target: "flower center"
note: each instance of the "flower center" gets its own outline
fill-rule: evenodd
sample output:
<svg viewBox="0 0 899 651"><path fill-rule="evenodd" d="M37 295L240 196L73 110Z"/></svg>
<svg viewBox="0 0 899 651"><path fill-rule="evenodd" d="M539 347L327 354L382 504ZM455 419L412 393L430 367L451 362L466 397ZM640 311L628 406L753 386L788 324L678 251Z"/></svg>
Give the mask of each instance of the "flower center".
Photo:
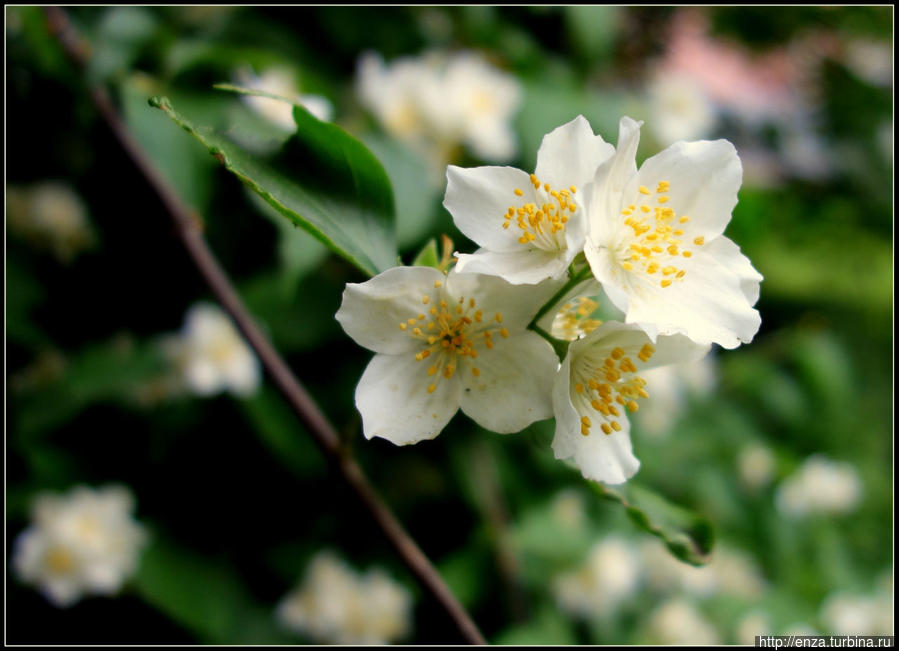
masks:
<svg viewBox="0 0 899 651"><path fill-rule="evenodd" d="M593 331L602 324L601 320L590 318L598 306L598 302L588 297L579 297L572 301L564 304L556 314L551 327L551 334L556 337L568 341L573 341Z"/></svg>
<svg viewBox="0 0 899 651"><path fill-rule="evenodd" d="M601 432L607 435L622 429L618 419L624 409L634 412L638 410L637 398L649 398L649 393L645 390L646 380L636 375L637 368L621 347L615 347L598 367L592 360L584 364L575 377L574 392L571 396L573 403L589 404L592 409L599 414ZM636 353L636 357L646 363L655 352L653 345L646 343ZM589 435L592 424L590 416L581 416L581 433L585 436ZM577 410L581 413L588 410L585 408Z"/></svg>
<svg viewBox="0 0 899 651"><path fill-rule="evenodd" d="M646 186L640 186L639 192L641 196L640 205L632 204L623 210L624 224L633 231L633 237L627 238L626 247L621 256L623 260L621 267L627 271L640 271L650 276L658 275L660 286L665 288L683 280L686 270L677 266L682 258L692 258L693 252L683 246L684 229L691 218L685 215L677 216L673 208L665 205L669 200L670 182L660 180L656 189L655 203L650 198L652 194ZM693 238L692 243L696 246L704 245L704 236Z"/></svg>
<svg viewBox="0 0 899 651"><path fill-rule="evenodd" d="M57 546L50 549L45 556L45 563L48 570L54 574L65 574L73 570L76 565L72 556L66 549Z"/></svg>
<svg viewBox="0 0 899 651"><path fill-rule="evenodd" d="M509 332L503 325L503 315L499 311L492 317L485 317L482 310L477 308L476 299L461 297L454 301L442 291L437 305L422 308L425 312L420 313L399 324L399 328L412 337L422 342L422 347L415 355L415 359L420 362L433 357L427 371L430 381L427 387L428 394L434 392L441 377L451 379L465 358L475 359L479 356L476 346L482 342L488 350L494 347L493 335L495 331L503 338L508 338ZM471 373L476 377L480 376L481 370L471 362L470 367ZM423 307L431 304L431 297L425 294L421 299ZM435 288L441 289L443 285L439 280L435 282Z"/></svg>
<svg viewBox="0 0 899 651"><path fill-rule="evenodd" d="M555 190L547 183L541 184L535 174L531 174L530 179L536 193L536 197L540 204L529 202L520 206L510 205L503 217L503 228L508 229L514 223L521 232L518 242L525 245L532 245L544 250L559 250L565 248L564 229L570 217L578 208L572 196L577 192L576 185L566 189ZM521 197L525 194L519 187L514 190L516 196Z"/></svg>

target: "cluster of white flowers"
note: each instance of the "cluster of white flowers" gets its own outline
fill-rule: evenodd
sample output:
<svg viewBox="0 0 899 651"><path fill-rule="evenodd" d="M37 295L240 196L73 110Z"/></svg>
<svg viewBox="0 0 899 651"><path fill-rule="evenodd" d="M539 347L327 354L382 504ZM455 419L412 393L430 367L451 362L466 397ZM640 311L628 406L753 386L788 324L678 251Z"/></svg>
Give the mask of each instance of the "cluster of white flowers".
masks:
<svg viewBox="0 0 899 651"><path fill-rule="evenodd" d="M627 414L650 396L640 372L659 366L700 360L714 343L730 349L752 340L761 323L755 308L761 277L737 246L724 235L741 183L741 163L729 141L679 142L646 161L638 171L635 159L641 123L622 117L617 149L594 133L586 119L579 117L544 136L533 174L509 167L448 168L445 204L460 231L482 247L473 254L457 254L458 263L447 273L424 267L397 267L366 282L348 285L336 318L355 341L376 353L356 389L356 404L362 415L364 435L406 445L437 436L459 408L483 427L501 433L517 432L535 421L555 416L555 458L573 460L586 478L609 483L624 483L640 466L632 451ZM552 330L569 333L556 340L533 321L569 298L581 280L600 288L623 317L623 322L582 320L572 301L562 307L563 317Z"/></svg>
<svg viewBox="0 0 899 651"><path fill-rule="evenodd" d="M330 121L333 115L333 107L328 99L319 95L301 94L297 86L294 73L285 68L270 68L258 76L250 69L243 68L234 73L238 84L251 90L262 91L290 100L291 102L255 95L245 95L243 99L245 103L271 123L291 133L297 129L293 116L293 102L306 108L313 116L323 121Z"/></svg>
<svg viewBox="0 0 899 651"><path fill-rule="evenodd" d="M21 581L38 587L48 600L59 607L69 607L85 595L110 595L116 593L137 568L140 551L146 539L144 528L133 519L134 499L130 491L120 485L96 489L78 486L65 495L42 494L35 500L32 510L32 523L16 540L12 567Z"/></svg>
<svg viewBox="0 0 899 651"><path fill-rule="evenodd" d="M452 159L452 150L464 144L477 156L487 161L498 162L510 159L516 154L517 146L515 136L510 123L521 101L522 91L515 78L502 72L474 52L462 52L451 55L435 52L419 57L405 57L386 64L377 53L365 53L359 62L356 88L361 102L390 134L419 149L439 166Z"/></svg>
<svg viewBox="0 0 899 651"><path fill-rule="evenodd" d="M198 303L189 308L180 333L166 337L162 342L163 349L177 375L173 380L172 393L183 387L191 393L201 396L211 396L227 390L236 396L245 397L253 394L261 384L261 370L259 362L227 315L214 304Z"/></svg>
<svg viewBox="0 0 899 651"><path fill-rule="evenodd" d="M412 599L410 593L379 569L372 569L361 576L331 552L321 552L311 561L303 581L280 602L276 614L282 625L291 630L327 644L364 645L388 644L406 635L410 631Z"/></svg>

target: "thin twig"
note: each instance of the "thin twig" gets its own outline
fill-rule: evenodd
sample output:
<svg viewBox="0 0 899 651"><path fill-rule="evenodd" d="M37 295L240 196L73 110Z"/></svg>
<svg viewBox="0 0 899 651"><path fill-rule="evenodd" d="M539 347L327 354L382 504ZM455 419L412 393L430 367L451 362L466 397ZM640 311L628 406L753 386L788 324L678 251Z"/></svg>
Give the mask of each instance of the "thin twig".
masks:
<svg viewBox="0 0 899 651"><path fill-rule="evenodd" d="M93 103L117 139L166 207L190 256L222 306L229 313L256 353L269 376L325 455L337 468L426 592L431 594L451 619L464 639L470 644L487 644L470 616L449 589L427 557L378 495L357 463L345 453L336 431L259 328L203 238L197 219L154 166L127 128L104 88L96 86L89 89ZM45 7L50 29L57 37L70 57L81 67L87 67L91 49L79 37L64 11L57 7Z"/></svg>

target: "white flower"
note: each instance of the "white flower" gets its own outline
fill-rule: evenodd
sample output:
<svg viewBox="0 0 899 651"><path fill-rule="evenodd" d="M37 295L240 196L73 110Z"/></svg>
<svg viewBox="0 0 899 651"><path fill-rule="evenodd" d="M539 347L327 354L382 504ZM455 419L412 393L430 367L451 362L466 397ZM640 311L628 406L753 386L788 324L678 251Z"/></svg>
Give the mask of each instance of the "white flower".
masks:
<svg viewBox="0 0 899 651"><path fill-rule="evenodd" d="M190 391L201 396L209 396L227 390L238 396L245 396L253 394L261 383L261 372L259 362L227 315L214 305L201 303L191 307L186 315L184 325L179 336L166 342L166 346Z"/></svg>
<svg viewBox="0 0 899 651"><path fill-rule="evenodd" d="M800 517L809 514L848 513L855 509L861 498L862 490L861 481L856 470L851 464L832 461L820 455L813 455L806 460L795 474L789 477L779 486L776 499L778 509L787 516Z"/></svg>
<svg viewBox="0 0 899 651"><path fill-rule="evenodd" d="M16 539L13 566L17 575L24 582L38 586L49 600L59 607L68 607L85 595L110 595L116 593L137 568L139 552L146 539L144 530L132 517L134 498L125 487L111 486L100 489L77 487L64 496L45 494L38 497L32 508L32 525Z"/></svg>
<svg viewBox="0 0 899 651"><path fill-rule="evenodd" d="M585 253L592 269L612 302L626 314L626 323L638 323L652 336L681 333L700 343L716 343L728 349L751 340L761 324L758 312L752 307L758 299L761 276L731 240L722 235L736 202L742 174L741 164L733 145L726 141L679 142L646 161L638 172L635 161L640 124L626 117L621 120L617 153L599 167L588 200L588 233Z"/></svg>
<svg viewBox="0 0 899 651"><path fill-rule="evenodd" d="M770 618L766 612L756 610L744 615L739 621L736 626L735 632L736 644L751 646L755 644L755 637L760 636L771 635L771 623Z"/></svg>
<svg viewBox="0 0 899 651"><path fill-rule="evenodd" d="M300 94L291 71L281 68L271 68L258 77L250 69L241 69L237 74L239 84L249 89L271 93L300 104L319 120L328 121L332 118L333 108L328 99L318 95ZM296 131L296 124L293 118L293 103L262 96L242 95L243 101L270 122L289 132Z"/></svg>
<svg viewBox="0 0 899 651"><path fill-rule="evenodd" d="M625 411L637 411L637 399L649 397L644 380L636 372L660 365L697 359L708 351L708 346L701 346L681 335L661 336L653 346L645 332L636 327L610 320L582 339L572 342L553 386L553 407L556 419L556 429L552 446L557 459L571 458L586 478L612 484L623 483L637 471L640 462L633 455Z"/></svg>
<svg viewBox="0 0 899 651"><path fill-rule="evenodd" d="M664 146L680 140L688 140L706 136L716 122L715 107L702 86L689 76L671 72L662 72L653 78L648 88L651 120L656 137Z"/></svg>
<svg viewBox="0 0 899 651"><path fill-rule="evenodd" d="M330 552L321 552L310 563L303 581L281 601L277 609L277 618L287 628L327 644L362 645L387 644L404 636L411 627L411 611L412 601L410 593L379 569L373 569L361 576Z"/></svg>
<svg viewBox="0 0 899 651"><path fill-rule="evenodd" d="M692 394L697 396L707 394L712 391L716 382L716 368L714 355L708 355L698 360L653 368L643 375L647 382L646 389L654 397L639 412L638 419L641 429L654 436L660 437L668 433L686 409L688 396Z"/></svg>
<svg viewBox="0 0 899 651"><path fill-rule="evenodd" d="M359 61L356 88L361 102L389 133L425 152L435 165L441 166L452 157L452 151L460 145L467 145L477 156L490 161L504 161L515 155L517 147L510 122L521 101L522 90L514 77L504 74L473 53L464 51L454 55L432 52L420 57L405 57L386 65L378 54L366 52Z"/></svg>
<svg viewBox="0 0 899 651"><path fill-rule="evenodd" d="M742 484L751 490L757 490L770 484L774 475L775 465L775 458L770 448L761 444L753 444L741 449L737 460L739 476Z"/></svg>
<svg viewBox="0 0 899 651"><path fill-rule="evenodd" d="M688 645L695 646L720 644L719 636L714 626L689 602L681 598L674 598L662 604L651 616L648 628L653 641L659 644L670 645Z"/></svg>
<svg viewBox="0 0 899 651"><path fill-rule="evenodd" d="M639 586L640 578L640 567L631 543L616 536L610 536L593 546L589 554L587 560L578 570L558 576L553 583L553 591L562 609L576 616L587 618L595 618L609 613L633 596Z"/></svg>
<svg viewBox="0 0 899 651"><path fill-rule="evenodd" d="M833 593L826 598L821 607L820 620L826 632L839 635L893 635L894 627L893 593L884 591L868 595L855 594L844 592Z"/></svg>
<svg viewBox="0 0 899 651"><path fill-rule="evenodd" d="M55 181L45 181L26 189L9 187L7 198L7 223L11 231L16 232L37 246L49 250L61 263L68 264L82 251L90 248L95 243L95 236L87 216L87 210L80 196L67 184Z"/></svg>
<svg viewBox="0 0 899 651"><path fill-rule="evenodd" d="M459 255L458 270L497 275L514 284L534 284L551 277L560 279L576 255L583 250L586 231L583 202L586 190L583 186L591 181L598 166L613 154L614 148L595 134L585 118L579 116L545 136L538 152L535 174L529 174L516 168L489 166L465 169L453 166L447 168L447 189L444 203L459 230L481 247L476 253Z"/></svg>
<svg viewBox="0 0 899 651"><path fill-rule="evenodd" d="M557 286L547 283L536 287L516 287L494 277L451 271L447 276L429 267L398 267L386 271L362 284L348 284L336 317L347 333L359 344L377 353L366 369L356 389L355 400L361 414L365 438L383 437L400 446L436 437L459 408L483 427L499 433L515 432L552 414L550 391L559 362L550 345L537 334L526 329L529 321Z"/></svg>

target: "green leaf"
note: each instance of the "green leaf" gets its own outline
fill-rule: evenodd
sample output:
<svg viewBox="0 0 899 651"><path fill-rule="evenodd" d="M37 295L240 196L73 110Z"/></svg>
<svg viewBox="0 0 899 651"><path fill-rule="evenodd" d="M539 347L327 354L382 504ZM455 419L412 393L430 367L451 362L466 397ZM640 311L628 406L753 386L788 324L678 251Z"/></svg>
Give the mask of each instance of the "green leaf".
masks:
<svg viewBox="0 0 899 651"><path fill-rule="evenodd" d="M297 130L276 156L254 156L224 135L208 127L195 125L189 118L176 112L168 98L152 97L149 104L163 110L173 121L199 140L230 171L292 222L306 229L330 248L370 276L397 265L392 188L382 166L364 146L337 126L319 121L300 106L293 107Z"/></svg>
<svg viewBox="0 0 899 651"><path fill-rule="evenodd" d="M680 506L671 503L661 496L632 482L617 491L596 482L590 483L603 499L615 502L624 507L627 514L640 529L661 539L671 553L679 559L691 565L700 566L706 564L710 559L714 538L713 527L707 519Z"/></svg>
<svg viewBox="0 0 899 651"><path fill-rule="evenodd" d="M196 635L202 644L284 644L292 642L291 638L278 629L273 606L269 608L258 606L224 558L220 560L201 555L154 534L151 545L143 552L139 570L134 580L134 587L144 600Z"/></svg>
<svg viewBox="0 0 899 651"><path fill-rule="evenodd" d="M440 261L437 248L436 240L432 238L421 250L416 256L412 262L412 266L424 266L436 268L440 268Z"/></svg>

